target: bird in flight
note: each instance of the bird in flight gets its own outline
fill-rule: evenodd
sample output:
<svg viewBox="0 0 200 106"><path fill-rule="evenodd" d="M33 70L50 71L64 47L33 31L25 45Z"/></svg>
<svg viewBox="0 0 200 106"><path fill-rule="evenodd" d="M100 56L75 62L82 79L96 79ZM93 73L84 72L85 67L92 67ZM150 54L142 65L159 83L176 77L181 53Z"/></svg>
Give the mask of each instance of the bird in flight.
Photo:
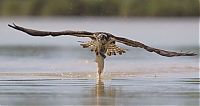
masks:
<svg viewBox="0 0 200 106"><path fill-rule="evenodd" d="M31 29L26 28L16 25L13 22L13 25L8 24L8 26L15 29L26 33L32 36L38 36L42 37L47 36L52 36L54 37L64 35L69 35L77 37L87 37L91 39L91 41L86 42L82 42L82 44L79 44L84 48L88 48L96 54L96 59L98 76L101 76L102 71L103 73L104 65L104 58L105 60L106 56L117 55L117 54L121 55L126 52L126 49L121 48L115 44L118 42L124 44L128 46L134 47L138 47L146 50L149 52L153 52L163 56L169 57L178 56L193 56L198 55L194 53L190 53L176 52L168 51L151 47L137 41L132 40L125 38L116 36L112 34L104 32L97 32L79 31L73 31L69 30L61 31L53 32L55 31L42 31Z"/></svg>

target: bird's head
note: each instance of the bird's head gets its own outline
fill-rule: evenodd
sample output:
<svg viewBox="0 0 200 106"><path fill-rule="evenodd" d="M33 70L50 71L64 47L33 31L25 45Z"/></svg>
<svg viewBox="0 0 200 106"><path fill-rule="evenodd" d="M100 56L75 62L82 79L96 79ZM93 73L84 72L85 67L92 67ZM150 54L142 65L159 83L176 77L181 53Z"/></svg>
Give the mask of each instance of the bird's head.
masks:
<svg viewBox="0 0 200 106"><path fill-rule="evenodd" d="M101 33L97 35L98 40L102 41L107 40L108 40L108 35L104 34L105 33Z"/></svg>

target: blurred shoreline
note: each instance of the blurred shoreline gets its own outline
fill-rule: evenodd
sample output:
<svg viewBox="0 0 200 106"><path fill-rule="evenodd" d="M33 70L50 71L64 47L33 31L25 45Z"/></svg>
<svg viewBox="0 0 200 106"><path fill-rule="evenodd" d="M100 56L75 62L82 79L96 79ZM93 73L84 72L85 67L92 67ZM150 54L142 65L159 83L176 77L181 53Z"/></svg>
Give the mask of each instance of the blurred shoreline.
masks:
<svg viewBox="0 0 200 106"><path fill-rule="evenodd" d="M43 19L41 20L46 19L66 19L64 18L69 19L75 19L73 18L78 19L120 19L127 20L125 19L130 20L128 19L133 20L133 19L136 20L158 20L156 19L161 20L180 20L178 19L183 20L181 19L188 20L186 19L191 20L199 20L200 18L199 16L186 16L182 17L176 16L171 16L167 17L161 16L156 17L152 16L132 16L128 17L124 16L0 16L0 19Z"/></svg>
<svg viewBox="0 0 200 106"><path fill-rule="evenodd" d="M16 1L10 0L1 0L0 3L0 15L3 16L21 16L19 15L26 16L126 16L124 17L133 16L167 16L165 17L172 16L199 16L199 1L197 0L144 0L124 0L126 1L118 0L108 0L110 1L104 0L80 0L76 1L72 0L56 0L58 1L40 0L20 0Z"/></svg>

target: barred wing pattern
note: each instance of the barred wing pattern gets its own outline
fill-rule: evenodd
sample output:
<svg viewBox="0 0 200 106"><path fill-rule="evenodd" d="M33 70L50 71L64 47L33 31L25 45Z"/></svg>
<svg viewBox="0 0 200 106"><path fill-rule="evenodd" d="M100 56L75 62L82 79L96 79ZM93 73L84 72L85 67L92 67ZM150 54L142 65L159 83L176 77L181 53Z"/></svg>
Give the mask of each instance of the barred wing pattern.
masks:
<svg viewBox="0 0 200 106"><path fill-rule="evenodd" d="M119 55L123 55L122 54L127 52L123 49L119 47L115 44L113 43L114 44L109 44L107 49L106 53L108 56L115 55L116 55L117 52Z"/></svg>
<svg viewBox="0 0 200 106"><path fill-rule="evenodd" d="M84 48L90 48L91 51L95 51L96 53L96 46L94 41L88 41L86 42L82 42L82 44L79 44Z"/></svg>

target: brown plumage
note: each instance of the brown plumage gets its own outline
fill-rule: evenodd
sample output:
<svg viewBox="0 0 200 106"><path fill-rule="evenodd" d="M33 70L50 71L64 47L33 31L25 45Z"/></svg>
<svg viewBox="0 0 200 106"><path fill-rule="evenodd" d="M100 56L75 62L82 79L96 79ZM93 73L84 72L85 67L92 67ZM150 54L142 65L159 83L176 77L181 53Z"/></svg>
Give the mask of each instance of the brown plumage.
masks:
<svg viewBox="0 0 200 106"><path fill-rule="evenodd" d="M126 50L119 47L114 43L117 42L122 43L128 46L135 47L143 48L149 52L154 52L160 55L168 57L179 56L194 56L198 54L192 53L188 53L176 52L168 51L151 47L137 41L134 41L126 38L114 36L114 35L109 33L103 32L96 32L78 31L73 31L69 30L63 31L54 32L50 31L42 31L30 29L19 26L18 26L13 23L13 25L8 24L8 26L15 29L26 33L32 36L42 36L40 37L49 36L54 36L52 37L64 35L69 35L77 37L88 37L92 39L92 41L86 42L80 45L83 46L85 48L89 48L96 53L96 61L98 64L98 71L99 75L102 73L104 65L104 59L106 58L105 54L107 54L109 56L113 55L120 54L120 55L126 52Z"/></svg>
<svg viewBox="0 0 200 106"><path fill-rule="evenodd" d="M125 50L119 47L115 44L110 44L107 49L106 53L108 56L115 55L116 55L116 53L120 55L121 55L126 52Z"/></svg>

